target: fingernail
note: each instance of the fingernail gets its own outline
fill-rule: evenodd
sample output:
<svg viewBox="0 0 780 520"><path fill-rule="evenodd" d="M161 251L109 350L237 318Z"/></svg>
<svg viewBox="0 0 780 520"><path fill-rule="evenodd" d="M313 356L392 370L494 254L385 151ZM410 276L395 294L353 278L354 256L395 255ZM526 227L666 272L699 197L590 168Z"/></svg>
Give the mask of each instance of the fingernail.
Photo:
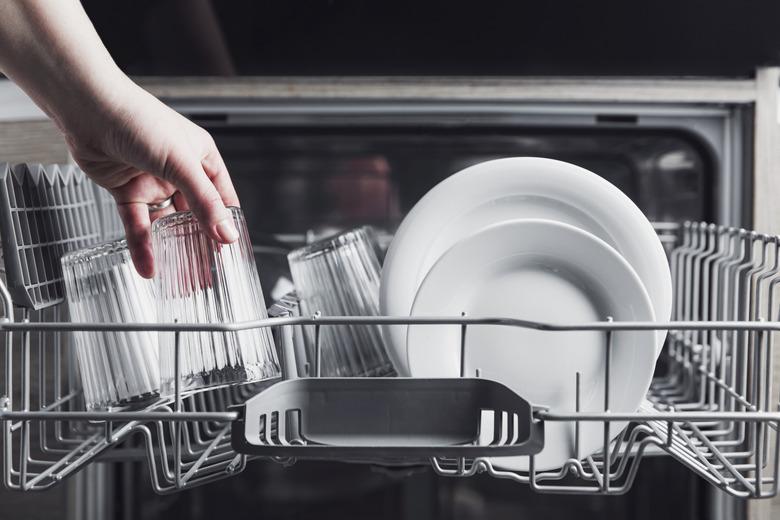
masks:
<svg viewBox="0 0 780 520"><path fill-rule="evenodd" d="M232 243L238 239L238 232L232 219L228 218L220 221L216 224L216 231L219 236L224 243Z"/></svg>

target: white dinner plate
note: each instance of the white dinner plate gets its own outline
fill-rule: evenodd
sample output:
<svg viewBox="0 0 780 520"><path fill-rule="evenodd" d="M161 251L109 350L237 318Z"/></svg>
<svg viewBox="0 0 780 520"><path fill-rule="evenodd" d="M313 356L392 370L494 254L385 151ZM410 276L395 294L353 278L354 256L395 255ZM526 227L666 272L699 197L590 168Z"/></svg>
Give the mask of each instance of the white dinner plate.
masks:
<svg viewBox="0 0 780 520"><path fill-rule="evenodd" d="M602 240L573 226L547 220L529 219L495 224L457 243L434 264L420 286L411 313L415 316L442 316L466 314L473 317L506 317L550 323L587 323L612 318L616 321L654 321L652 304L640 279L626 260ZM494 325L475 325L466 331L465 375L483 377L503 383L535 405L546 406L557 413L575 411L576 373L581 373L581 411L603 411L606 333L597 331L554 332ZM613 333L610 391L610 411L635 412L645 397L656 362L654 331L625 331ZM408 365L414 377L457 377L460 373L460 325L419 325L408 327ZM545 428L545 448L536 458L537 470L554 469L574 455L574 425L547 421ZM580 454L581 458L595 451L603 444L603 426L599 423L581 423ZM516 470L527 470L527 457L495 459L495 466ZM614 437L627 423L612 423L610 433Z"/></svg>
<svg viewBox="0 0 780 520"><path fill-rule="evenodd" d="M419 284L440 255L464 236L468 236L487 225L520 218L543 218L573 225L598 237L617 250L632 266L642 281L652 301L656 318L664 322L670 317L672 301L671 277L664 249L652 226L633 202L617 188L597 175L572 164L544 158L520 157L488 161L469 167L444 180L426 194L409 213L400 226L388 251L384 264L380 289L380 310L383 315L408 316ZM400 374L409 375L406 359L406 325L385 326L391 356ZM658 331L657 336L657 354L663 345L667 331Z"/></svg>

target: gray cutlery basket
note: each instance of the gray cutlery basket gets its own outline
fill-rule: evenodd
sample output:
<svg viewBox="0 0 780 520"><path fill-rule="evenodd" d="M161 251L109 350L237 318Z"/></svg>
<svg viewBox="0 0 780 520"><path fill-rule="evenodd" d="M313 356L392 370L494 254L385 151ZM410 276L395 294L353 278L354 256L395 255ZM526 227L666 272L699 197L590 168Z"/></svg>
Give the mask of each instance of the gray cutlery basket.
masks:
<svg viewBox="0 0 780 520"><path fill-rule="evenodd" d="M475 378L429 379L400 378L304 378L281 382L263 391L236 408L241 415L232 427L232 445L237 452L267 457L287 457L321 459L357 459L380 460L402 458L510 456L537 454L544 445L544 423L533 419L531 405L502 384L490 380Z"/></svg>

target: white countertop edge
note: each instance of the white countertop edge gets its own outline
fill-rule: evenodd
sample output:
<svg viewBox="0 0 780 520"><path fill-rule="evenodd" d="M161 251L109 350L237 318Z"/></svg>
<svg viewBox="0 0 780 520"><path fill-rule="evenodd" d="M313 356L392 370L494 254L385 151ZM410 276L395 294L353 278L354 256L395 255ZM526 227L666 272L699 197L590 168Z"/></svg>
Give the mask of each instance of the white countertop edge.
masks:
<svg viewBox="0 0 780 520"><path fill-rule="evenodd" d="M0 122L26 121L47 120L48 116L16 85L12 81L5 79L0 79Z"/></svg>

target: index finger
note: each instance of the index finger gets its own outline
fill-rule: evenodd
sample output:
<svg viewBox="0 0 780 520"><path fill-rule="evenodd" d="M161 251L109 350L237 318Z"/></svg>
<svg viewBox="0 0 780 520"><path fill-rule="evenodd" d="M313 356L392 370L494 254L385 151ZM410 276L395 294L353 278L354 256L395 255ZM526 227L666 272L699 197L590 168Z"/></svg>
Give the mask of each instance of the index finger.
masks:
<svg viewBox="0 0 780 520"><path fill-rule="evenodd" d="M206 174L211 180L221 197L226 206L240 206L239 199L231 178L223 159L220 154L215 145L213 149L206 155L202 161L202 166Z"/></svg>
<svg viewBox="0 0 780 520"><path fill-rule="evenodd" d="M154 257L151 243L150 218L147 204L136 202L118 204L117 208L125 229L128 248L135 267L139 274L145 278L152 278L154 274Z"/></svg>

